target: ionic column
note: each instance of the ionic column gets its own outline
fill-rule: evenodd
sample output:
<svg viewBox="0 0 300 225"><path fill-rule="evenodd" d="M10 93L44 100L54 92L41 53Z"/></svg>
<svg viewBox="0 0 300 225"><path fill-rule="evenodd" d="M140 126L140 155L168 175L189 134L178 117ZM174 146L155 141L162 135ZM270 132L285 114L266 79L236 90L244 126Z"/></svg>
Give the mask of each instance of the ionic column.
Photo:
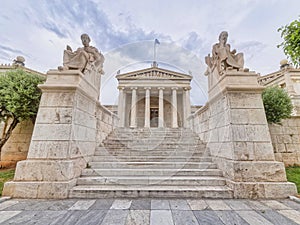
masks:
<svg viewBox="0 0 300 225"><path fill-rule="evenodd" d="M131 87L132 93L131 109L131 114L130 127L135 128L136 126L137 107L136 103L137 95L137 89L138 88L134 87L132 89Z"/></svg>
<svg viewBox="0 0 300 225"><path fill-rule="evenodd" d="M163 102L164 102L163 96L163 92L164 88L158 88L159 92L159 122L158 126L160 127L164 127L164 106Z"/></svg>
<svg viewBox="0 0 300 225"><path fill-rule="evenodd" d="M145 122L144 127L148 127L146 128L150 127L150 89L152 88L148 87L144 89L146 90L145 97Z"/></svg>
<svg viewBox="0 0 300 225"><path fill-rule="evenodd" d="M192 88L188 87L186 88L184 88L183 97L183 102L184 110L183 108L184 116L184 126L187 127L188 127L188 120L187 120L191 113L190 98L190 89Z"/></svg>
<svg viewBox="0 0 300 225"><path fill-rule="evenodd" d="M119 123L119 127L124 127L124 117L125 109L124 109L126 105L124 101L124 89L126 88L122 87L118 87L119 91L118 106L118 111Z"/></svg>
<svg viewBox="0 0 300 225"><path fill-rule="evenodd" d="M177 88L172 88L172 107L173 105L172 110L173 108L172 113L172 126L173 128L177 128L178 127L177 110Z"/></svg>

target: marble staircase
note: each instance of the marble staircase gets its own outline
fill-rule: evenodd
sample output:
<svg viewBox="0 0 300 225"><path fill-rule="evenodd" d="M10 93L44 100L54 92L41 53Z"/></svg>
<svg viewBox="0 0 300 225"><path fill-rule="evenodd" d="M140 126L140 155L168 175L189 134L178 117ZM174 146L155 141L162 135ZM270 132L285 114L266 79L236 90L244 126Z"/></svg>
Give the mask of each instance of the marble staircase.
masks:
<svg viewBox="0 0 300 225"><path fill-rule="evenodd" d="M117 128L112 132L96 150L91 162L89 162L87 168L83 170L82 175L78 178L76 186L72 188L69 194L70 198L138 197L182 197L205 198L232 198L233 192L226 186L226 182L222 175L222 173L213 162L208 151L206 151L206 146L195 133L188 129L179 128L175 129L171 128L145 128L141 129Z"/></svg>

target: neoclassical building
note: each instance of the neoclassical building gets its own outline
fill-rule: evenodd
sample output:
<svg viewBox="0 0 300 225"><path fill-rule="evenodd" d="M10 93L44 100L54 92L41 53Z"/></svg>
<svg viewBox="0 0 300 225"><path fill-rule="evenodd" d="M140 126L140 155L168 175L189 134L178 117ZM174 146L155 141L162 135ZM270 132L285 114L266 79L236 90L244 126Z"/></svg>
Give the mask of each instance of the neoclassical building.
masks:
<svg viewBox="0 0 300 225"><path fill-rule="evenodd" d="M118 114L120 119L119 123L119 127L143 128L144 127L169 127L173 128L182 127L187 127L186 119L191 114L190 97L190 84L192 76L186 74L159 68L155 62L148 68L118 75L116 77L119 83L118 87L119 91Z"/></svg>
<svg viewBox="0 0 300 225"><path fill-rule="evenodd" d="M288 197L297 193L295 184L287 182L284 164L276 160L261 95L264 88L258 81L258 74L243 67L243 54L230 51L230 46L227 42L228 32L222 32L219 37L219 43L213 44L212 53L205 58L208 67L206 73L208 80L208 103L191 114L190 100L191 75L159 68L155 62L148 68L117 75L119 93L118 108L118 116L99 103L99 87L101 71L96 67L97 61L88 61L86 57L82 57L82 51L66 52L76 60L80 59L77 65L92 63L83 69L67 65L68 61L64 61L63 66L48 71L46 82L39 86L42 91L41 101L28 153L27 159L18 163L14 180L5 184L3 195L18 198L94 198L135 197L236 198L267 199ZM82 41L85 47L89 47L84 35ZM298 141L298 136L293 134L293 141ZM92 55L90 59L96 59L97 55Z"/></svg>
<svg viewBox="0 0 300 225"><path fill-rule="evenodd" d="M300 116L300 72L299 68L295 68L291 65L289 64L287 60L282 60L280 63L280 69L272 73L262 76L258 77L258 82L263 86L278 86L286 90L289 95L291 98L294 107L293 116Z"/></svg>

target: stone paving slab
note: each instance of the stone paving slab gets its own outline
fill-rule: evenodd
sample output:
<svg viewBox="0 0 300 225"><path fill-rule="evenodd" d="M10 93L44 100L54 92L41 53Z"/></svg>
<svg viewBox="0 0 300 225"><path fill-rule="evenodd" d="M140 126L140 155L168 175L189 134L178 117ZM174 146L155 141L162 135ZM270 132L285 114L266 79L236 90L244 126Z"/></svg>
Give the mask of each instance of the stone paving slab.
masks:
<svg viewBox="0 0 300 225"><path fill-rule="evenodd" d="M150 210L130 210L126 220L126 224L124 225L149 225L150 223Z"/></svg>
<svg viewBox="0 0 300 225"><path fill-rule="evenodd" d="M292 220L289 219L289 218L282 215L276 211L274 210L268 210L264 211L257 211L260 215L264 217L268 220L275 225L282 225L286 224L295 225L298 224Z"/></svg>
<svg viewBox="0 0 300 225"><path fill-rule="evenodd" d="M293 225L300 224L300 203L288 199L280 200L247 200L225 199L221 200L207 199L144 199L83 199L49 200L8 199L0 203L0 225L18 224L25 225L31 224L40 225L54 225L58 224L71 225L77 224L102 225L200 225L204 224L223 225L237 224L246 225L250 224L253 225L268 225L272 224L285 225Z"/></svg>
<svg viewBox="0 0 300 225"><path fill-rule="evenodd" d="M151 210L170 210L170 204L168 200L163 200L155 199L151 201Z"/></svg>

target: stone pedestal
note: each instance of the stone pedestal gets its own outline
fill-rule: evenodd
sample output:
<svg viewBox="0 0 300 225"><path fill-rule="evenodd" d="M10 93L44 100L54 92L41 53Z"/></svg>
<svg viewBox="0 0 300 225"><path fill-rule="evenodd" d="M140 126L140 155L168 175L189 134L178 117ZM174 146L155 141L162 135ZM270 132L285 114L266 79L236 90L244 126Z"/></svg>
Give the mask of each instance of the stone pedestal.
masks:
<svg viewBox="0 0 300 225"><path fill-rule="evenodd" d="M208 146L213 157L219 168L223 170L224 174L227 179L227 185L233 189L235 198L278 198L287 197L296 193L295 185L287 182L285 170L283 163L275 161L272 145L261 96L263 88L257 84L257 74L250 72L234 71L232 70L219 77L215 74L208 79L215 79L210 81L209 100L209 112L210 110Z"/></svg>
<svg viewBox="0 0 300 225"><path fill-rule="evenodd" d="M42 95L40 104L27 158L27 160L20 161L17 165L14 181L6 183L3 192L3 196L10 196L20 198L68 198L68 190L76 184L76 178L80 176L82 169L86 167L87 162L94 153L96 145L96 105L99 95L99 80L100 74L96 74L92 72L84 74L77 70L60 71L56 70L50 70L47 74L47 79L45 83L39 86L42 91Z"/></svg>

